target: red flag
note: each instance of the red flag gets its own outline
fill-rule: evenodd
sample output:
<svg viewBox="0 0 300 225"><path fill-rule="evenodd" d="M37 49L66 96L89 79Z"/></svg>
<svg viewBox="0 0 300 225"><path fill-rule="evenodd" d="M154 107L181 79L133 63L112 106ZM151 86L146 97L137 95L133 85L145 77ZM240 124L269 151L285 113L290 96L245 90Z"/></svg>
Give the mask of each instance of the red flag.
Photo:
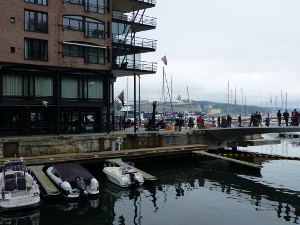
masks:
<svg viewBox="0 0 300 225"><path fill-rule="evenodd" d="M270 100L270 103L272 103L272 97Z"/></svg>
<svg viewBox="0 0 300 225"><path fill-rule="evenodd" d="M123 108L124 106L124 91L122 91L119 95L118 97L122 103Z"/></svg>
<svg viewBox="0 0 300 225"><path fill-rule="evenodd" d="M167 64L167 60L166 56L162 57L161 59L166 66Z"/></svg>

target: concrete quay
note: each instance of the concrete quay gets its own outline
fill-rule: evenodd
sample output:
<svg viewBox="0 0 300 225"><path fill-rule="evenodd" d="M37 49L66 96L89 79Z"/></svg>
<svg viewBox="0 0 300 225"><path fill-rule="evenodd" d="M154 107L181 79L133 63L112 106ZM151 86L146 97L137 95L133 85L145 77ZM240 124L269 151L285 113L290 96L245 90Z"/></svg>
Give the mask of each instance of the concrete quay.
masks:
<svg viewBox="0 0 300 225"><path fill-rule="evenodd" d="M186 149L190 146L204 147L208 145L211 141L202 130L194 130L184 129L181 131L166 130L154 131L147 131L140 129L135 132L130 128L125 130L115 131L108 134L104 133L96 133L74 134L56 136L50 135L33 136L11 137L4 137L0 138L0 164L7 159L12 159L24 157L25 161L33 165L43 163L47 163L65 161L71 161L103 159L111 157L114 155L122 156L143 155L149 155L155 152L160 154L164 151L169 155L172 149L174 153L181 149ZM117 142L118 138L122 140L119 147Z"/></svg>
<svg viewBox="0 0 300 225"><path fill-rule="evenodd" d="M156 147L150 148L132 149L116 150L115 152L107 151L96 152L82 153L70 153L62 154L48 155L29 157L24 157L24 160L27 166L38 165L47 165L59 163L70 162L82 163L97 162L103 162L108 159L119 158L126 160L130 159L145 158L155 157L164 156L162 157L170 156L186 154L190 153L196 150L207 150L207 145L195 144L193 145L183 145L167 147ZM0 159L0 165L4 163L7 160L15 160L19 158L13 157L8 158L4 158Z"/></svg>

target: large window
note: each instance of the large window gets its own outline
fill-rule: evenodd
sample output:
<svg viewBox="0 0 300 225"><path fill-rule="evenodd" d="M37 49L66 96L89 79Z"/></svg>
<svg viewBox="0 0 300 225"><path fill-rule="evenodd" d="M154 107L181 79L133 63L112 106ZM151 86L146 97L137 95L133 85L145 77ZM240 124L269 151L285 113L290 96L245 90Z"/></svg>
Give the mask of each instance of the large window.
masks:
<svg viewBox="0 0 300 225"><path fill-rule="evenodd" d="M94 12L102 14L104 14L104 0L85 0L85 10L87 11Z"/></svg>
<svg viewBox="0 0 300 225"><path fill-rule="evenodd" d="M88 99L103 99L103 81L98 79L86 79L87 85L85 85L85 95L86 95Z"/></svg>
<svg viewBox="0 0 300 225"><path fill-rule="evenodd" d="M89 18L85 18L85 36L98 38L103 39L105 38L104 33L104 23L101 21L100 21L93 19Z"/></svg>
<svg viewBox="0 0 300 225"><path fill-rule="evenodd" d="M16 74L4 74L3 77L3 87L2 85L3 91L3 96L20 97L27 95L27 85L26 83L27 79L26 79L27 77L22 75Z"/></svg>
<svg viewBox="0 0 300 225"><path fill-rule="evenodd" d="M25 2L37 4L44 5L48 5L48 0L25 0Z"/></svg>
<svg viewBox="0 0 300 225"><path fill-rule="evenodd" d="M25 43L24 55L25 59L30 60L48 61L48 41L44 40L35 39L31 39L25 38Z"/></svg>
<svg viewBox="0 0 300 225"><path fill-rule="evenodd" d="M33 80L34 80L34 85L32 85L31 90L34 92L30 95L34 95L36 97L53 97L53 81L52 77L48 76L35 76Z"/></svg>
<svg viewBox="0 0 300 225"><path fill-rule="evenodd" d="M104 14L104 0L63 0L63 2L66 2L74 4L83 5L86 11L94 12L102 14Z"/></svg>
<svg viewBox="0 0 300 225"><path fill-rule="evenodd" d="M105 60L105 51L104 49L94 48L86 48L85 51L85 60L87 63L91 63L104 64Z"/></svg>
<svg viewBox="0 0 300 225"><path fill-rule="evenodd" d="M27 31L39 32L44 33L48 33L48 17L46 13L45 13L34 11L25 10L24 29Z"/></svg>
<svg viewBox="0 0 300 225"><path fill-rule="evenodd" d="M53 79L51 76L39 75L33 75L13 74L4 74L3 77L3 96L12 97L28 97L29 95L32 97L53 97Z"/></svg>
<svg viewBox="0 0 300 225"><path fill-rule="evenodd" d="M61 91L61 97L67 99L81 99L96 100L103 99L103 81L102 79L90 78L80 78L64 77L62 78Z"/></svg>
<svg viewBox="0 0 300 225"><path fill-rule="evenodd" d="M105 29L104 22L90 18L86 17L76 16L64 16L63 19L63 28L73 30L84 31L85 36L103 39L105 38Z"/></svg>
<svg viewBox="0 0 300 225"><path fill-rule="evenodd" d="M79 57L83 57L85 62L88 63L105 64L105 48L103 48L99 46L94 46L86 44L75 43L69 44L70 43L66 44L63 44L63 56Z"/></svg>

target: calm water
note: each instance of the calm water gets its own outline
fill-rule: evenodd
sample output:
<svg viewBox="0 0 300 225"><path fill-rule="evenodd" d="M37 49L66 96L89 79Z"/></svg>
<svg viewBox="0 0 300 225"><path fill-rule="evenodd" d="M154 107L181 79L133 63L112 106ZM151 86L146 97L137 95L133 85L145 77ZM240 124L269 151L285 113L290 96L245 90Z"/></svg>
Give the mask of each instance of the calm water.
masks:
<svg viewBox="0 0 300 225"><path fill-rule="evenodd" d="M225 162L218 160L205 160L198 158L166 161L136 162L135 166L159 178L156 182L147 184L137 189L121 189L107 181L102 173L101 168L97 169L97 165L89 165L89 169L101 183L101 194L96 199L86 199L76 203L68 203L61 198L51 199L44 199L42 205L35 211L31 211L17 215L1 215L0 224L33 224L37 225L82 224L124 224L128 225L133 224L203 224L230 225L234 224L253 225L261 224L265 225L284 224L300 224L300 161L292 160L283 160L261 159L263 167L260 173L254 173L238 167L233 167ZM240 148L240 150L300 157L300 138L280 138L282 144ZM263 136L267 138L278 138L277 134Z"/></svg>

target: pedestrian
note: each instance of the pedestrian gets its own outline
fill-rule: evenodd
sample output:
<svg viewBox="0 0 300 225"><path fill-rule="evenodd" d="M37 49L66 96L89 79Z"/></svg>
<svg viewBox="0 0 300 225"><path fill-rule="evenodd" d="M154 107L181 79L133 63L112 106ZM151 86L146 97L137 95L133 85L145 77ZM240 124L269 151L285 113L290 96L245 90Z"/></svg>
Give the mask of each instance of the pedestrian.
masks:
<svg viewBox="0 0 300 225"><path fill-rule="evenodd" d="M201 129L202 119L200 115L197 119L197 126L200 130Z"/></svg>
<svg viewBox="0 0 300 225"><path fill-rule="evenodd" d="M278 126L281 126L281 121L282 115L280 111L281 110L278 110L277 115L278 122Z"/></svg>
<svg viewBox="0 0 300 225"><path fill-rule="evenodd" d="M239 115L238 118L238 127L241 127L241 115Z"/></svg>
<svg viewBox="0 0 300 225"><path fill-rule="evenodd" d="M220 128L221 126L221 120L220 116L218 116L217 121L217 127Z"/></svg>
<svg viewBox="0 0 300 225"><path fill-rule="evenodd" d="M295 108L294 110L294 123L293 121L294 126L299 126L299 114L297 110Z"/></svg>
<svg viewBox="0 0 300 225"><path fill-rule="evenodd" d="M269 127L270 123L270 118L269 113L267 113L266 120L266 126Z"/></svg>
<svg viewBox="0 0 300 225"><path fill-rule="evenodd" d="M231 125L232 118L228 113L227 118L227 126L228 128L232 126Z"/></svg>
<svg viewBox="0 0 300 225"><path fill-rule="evenodd" d="M283 112L283 117L285 121L287 127L288 125L288 121L289 115L288 110L285 110L284 114Z"/></svg>
<svg viewBox="0 0 300 225"><path fill-rule="evenodd" d="M252 124L255 125L253 124L255 119L254 113L252 113L251 115L250 122L250 126L249 124L250 128Z"/></svg>

